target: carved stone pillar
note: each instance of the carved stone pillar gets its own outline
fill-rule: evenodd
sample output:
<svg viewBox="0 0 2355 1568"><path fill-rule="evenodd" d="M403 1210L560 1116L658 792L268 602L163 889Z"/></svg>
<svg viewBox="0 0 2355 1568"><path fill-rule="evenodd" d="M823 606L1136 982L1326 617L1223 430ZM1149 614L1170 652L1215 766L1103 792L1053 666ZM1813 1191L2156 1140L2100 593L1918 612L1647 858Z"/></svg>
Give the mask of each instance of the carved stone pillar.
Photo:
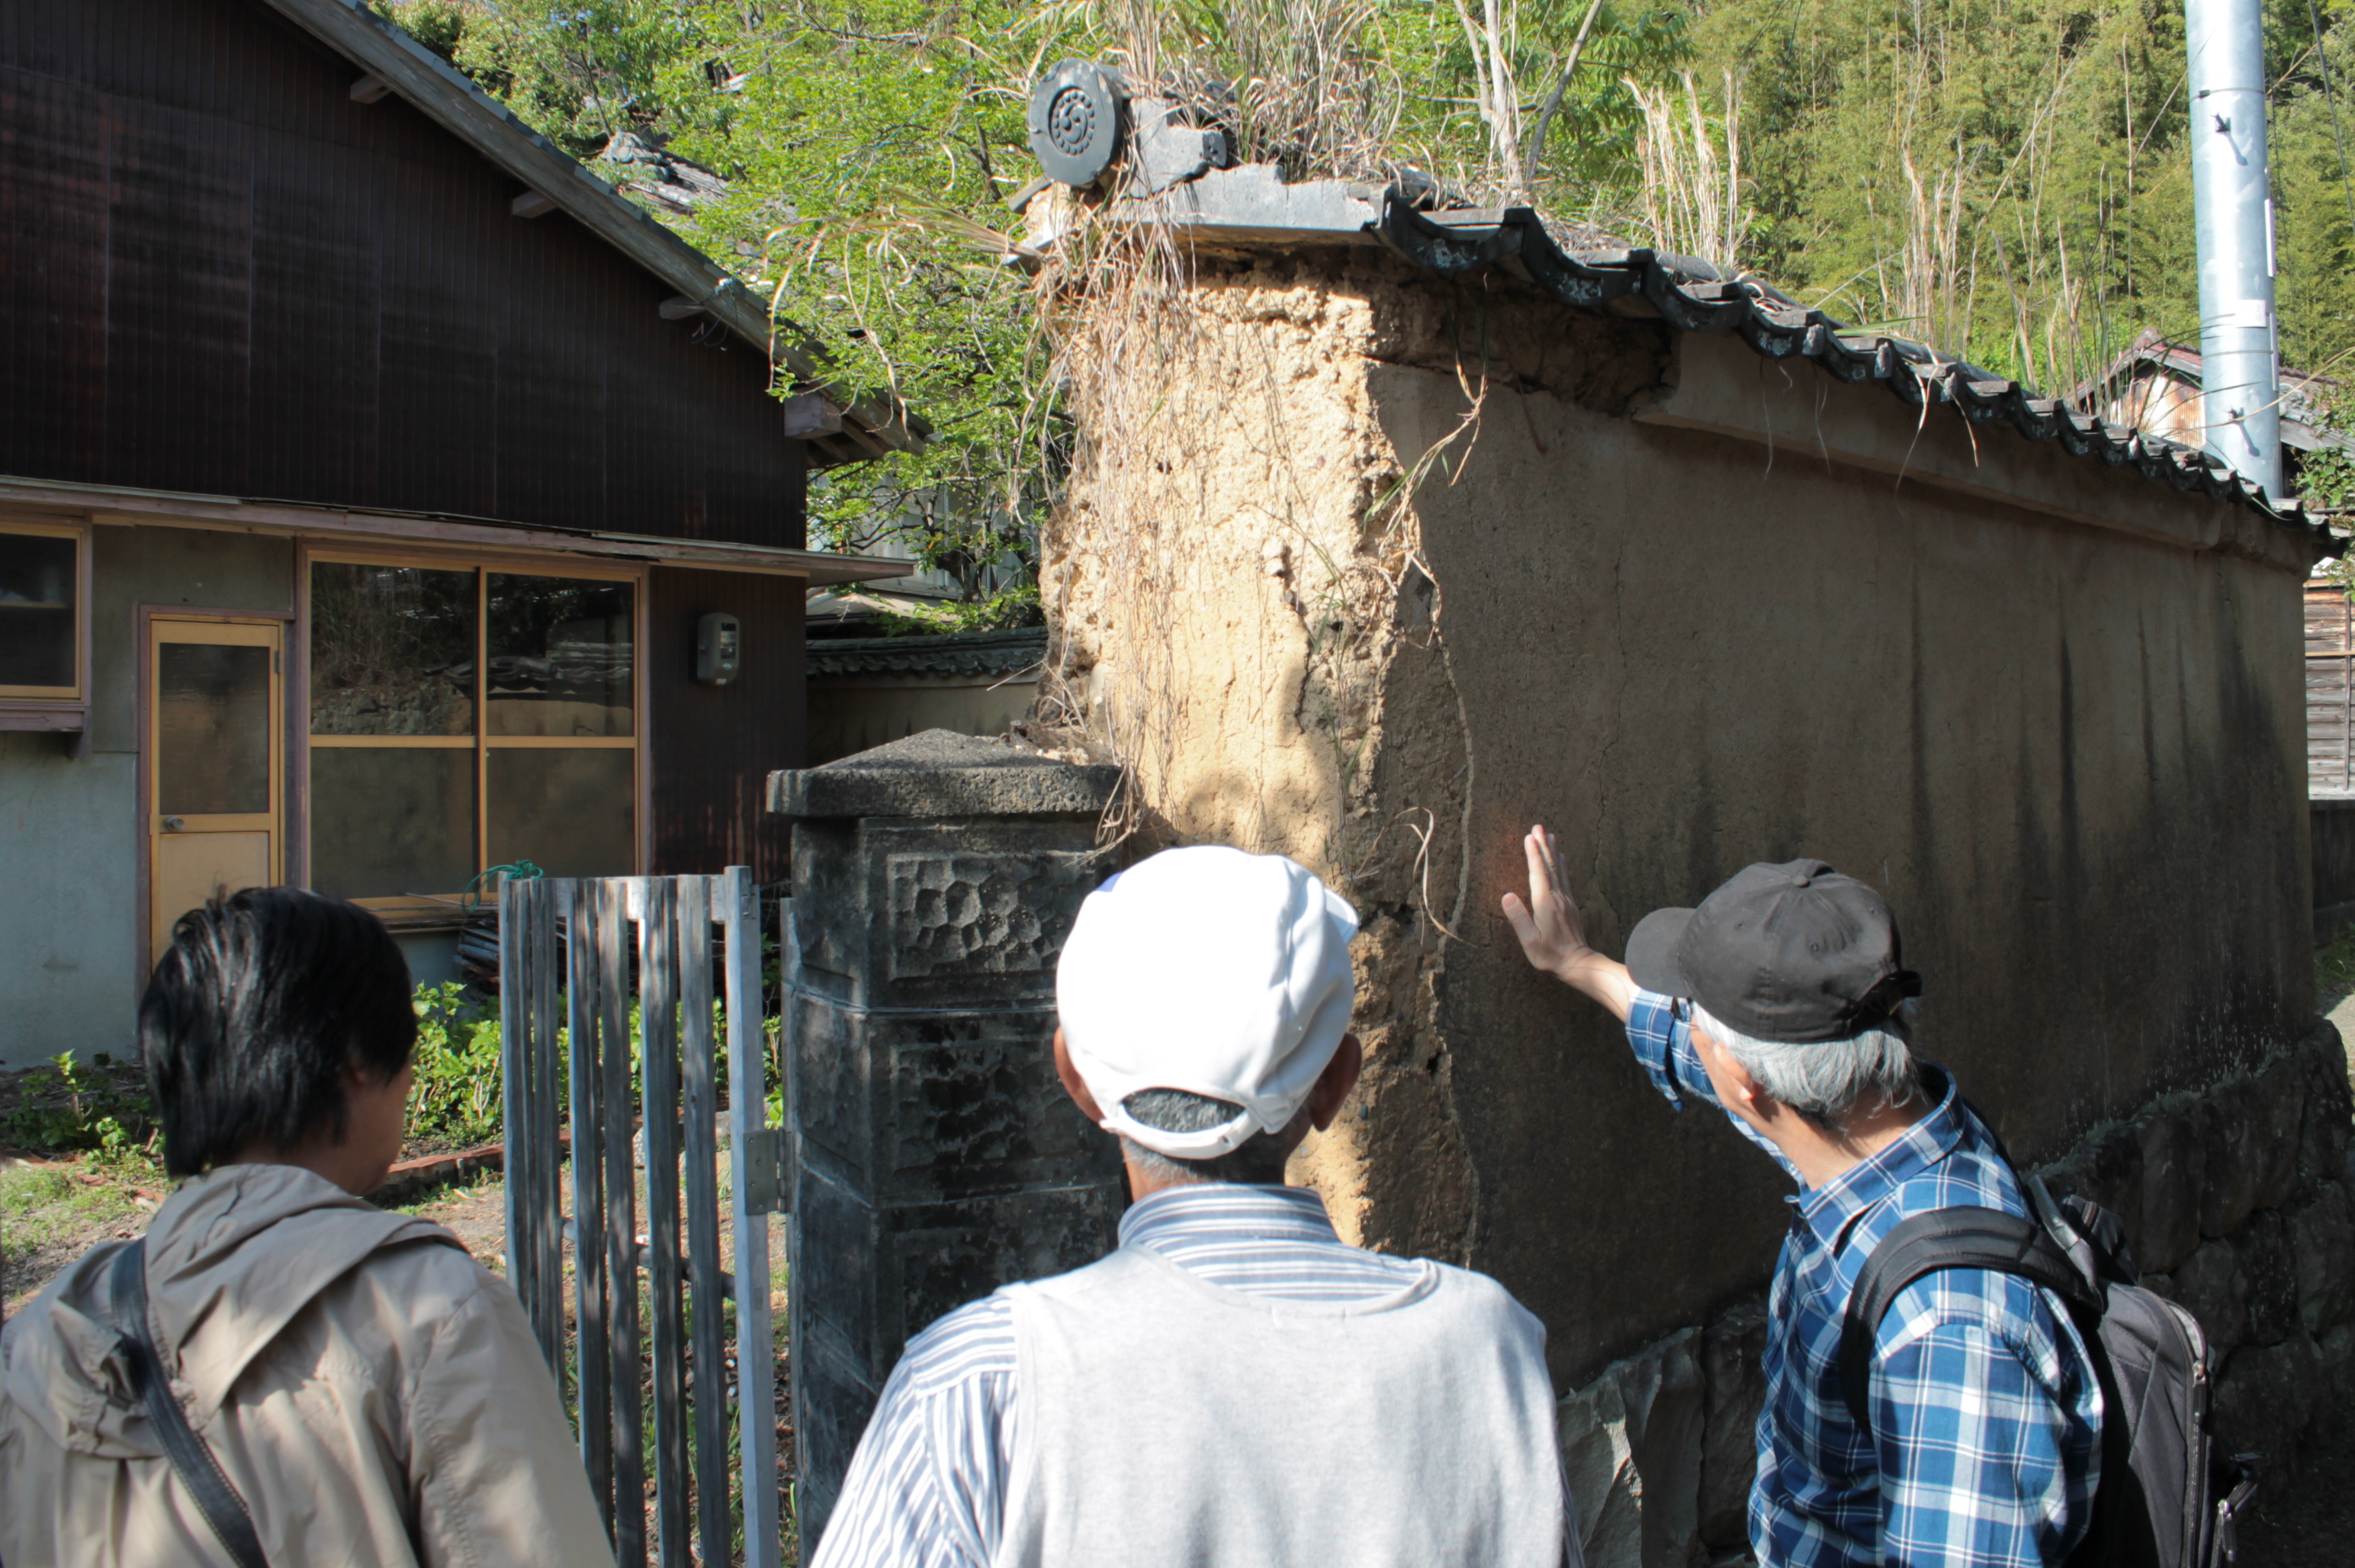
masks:
<svg viewBox="0 0 2355 1568"><path fill-rule="evenodd" d="M1052 1063L1055 963L1081 901L1114 867L1095 844L1096 821L1117 784L1117 769L1057 763L992 741L934 730L819 767L770 775L768 808L793 818L793 945L786 981L787 1127L793 1129L791 1310L799 1528L805 1555L814 1550L880 1389L908 1339L941 1315L1004 1284L1080 1267L1111 1251L1124 1200L1115 1142L1085 1121L1062 1092Z"/></svg>

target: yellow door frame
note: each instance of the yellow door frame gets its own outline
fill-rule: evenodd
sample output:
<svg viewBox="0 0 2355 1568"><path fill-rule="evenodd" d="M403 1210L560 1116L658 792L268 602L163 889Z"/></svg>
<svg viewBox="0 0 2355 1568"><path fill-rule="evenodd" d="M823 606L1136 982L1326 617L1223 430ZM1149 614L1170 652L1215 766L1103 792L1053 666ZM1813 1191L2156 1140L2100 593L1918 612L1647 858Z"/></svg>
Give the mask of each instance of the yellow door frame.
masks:
<svg viewBox="0 0 2355 1568"><path fill-rule="evenodd" d="M141 819L138 891L141 913L139 943L142 986L168 940L165 913L157 909L160 842L165 835L261 831L268 836L267 880L274 884L283 878L287 727L285 705L289 614L142 605L136 613L139 645L138 738L138 794ZM166 643L268 647L272 651L267 721L269 754L267 810L259 813L166 817L162 810L159 758L160 649Z"/></svg>

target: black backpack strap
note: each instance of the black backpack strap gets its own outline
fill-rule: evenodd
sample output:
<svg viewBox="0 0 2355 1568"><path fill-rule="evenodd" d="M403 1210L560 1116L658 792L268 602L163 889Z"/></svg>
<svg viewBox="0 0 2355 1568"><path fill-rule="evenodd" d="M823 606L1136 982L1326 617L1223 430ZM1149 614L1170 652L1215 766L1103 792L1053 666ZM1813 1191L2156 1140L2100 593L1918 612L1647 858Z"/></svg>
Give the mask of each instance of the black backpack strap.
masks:
<svg viewBox="0 0 2355 1568"><path fill-rule="evenodd" d="M2100 1316L2101 1301L2091 1284L2041 1226L2029 1220L1984 1207L1959 1207L1926 1211L1902 1221L1872 1250L1851 1293L1843 1320L1838 1365L1846 1404L1860 1431L1870 1437L1870 1372L1879 1325L1901 1292L1926 1275L1952 1269L1977 1269L2013 1275L2057 1293L2075 1310Z"/></svg>
<svg viewBox="0 0 2355 1568"><path fill-rule="evenodd" d="M143 1237L123 1249L111 1273L110 1310L129 1369L131 1383L178 1476L190 1490L212 1531L239 1568L268 1568L249 1509L219 1467L209 1448L192 1428L171 1386L149 1331Z"/></svg>

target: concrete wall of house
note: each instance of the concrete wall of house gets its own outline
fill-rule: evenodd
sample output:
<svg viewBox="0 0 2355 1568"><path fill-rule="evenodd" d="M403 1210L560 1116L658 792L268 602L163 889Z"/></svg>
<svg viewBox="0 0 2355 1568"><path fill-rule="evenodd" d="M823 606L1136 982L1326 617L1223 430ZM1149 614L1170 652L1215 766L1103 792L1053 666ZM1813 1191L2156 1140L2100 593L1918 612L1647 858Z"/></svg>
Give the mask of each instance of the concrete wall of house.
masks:
<svg viewBox="0 0 2355 1568"><path fill-rule="evenodd" d="M999 677L888 676L811 679L808 691L809 764L814 766L934 728L976 736L1000 736L1029 712L1039 688L1035 675L1013 678Z"/></svg>
<svg viewBox="0 0 2355 1568"><path fill-rule="evenodd" d="M1925 420L1887 391L1761 361L1732 337L1674 337L1657 324L1590 315L1493 285L1453 288L1362 253L1204 269L1183 324L1160 335L1154 373L1081 380L1089 439L1042 571L1064 699L1136 767L1154 837L1291 852L1343 886L1362 912L1359 1022L1371 1061L1356 1107L1301 1157L1354 1237L1488 1268L1542 1316L1564 1387L1761 1285L1782 1230L1779 1177L1712 1115L1671 1114L1599 1012L1524 966L1497 903L1523 877L1518 834L1535 819L1558 828L1597 942L1611 952L1650 908L1691 902L1748 860L1817 855L1887 890L1928 984L1923 1035L2028 1158L2057 1157L2094 1127L2275 1059L2312 1023L2298 600L2307 549L2276 525L1934 407Z"/></svg>
<svg viewBox="0 0 2355 1568"><path fill-rule="evenodd" d="M135 1008L144 977L135 967L142 920L135 878L143 818L137 795L138 607L144 605L282 613L292 611L294 549L292 541L209 530L107 526L95 529L92 568L92 709L90 755L75 760L56 737L22 733L0 735L0 867L5 868L0 933L0 1068L21 1068L71 1048L82 1056L135 1051Z"/></svg>

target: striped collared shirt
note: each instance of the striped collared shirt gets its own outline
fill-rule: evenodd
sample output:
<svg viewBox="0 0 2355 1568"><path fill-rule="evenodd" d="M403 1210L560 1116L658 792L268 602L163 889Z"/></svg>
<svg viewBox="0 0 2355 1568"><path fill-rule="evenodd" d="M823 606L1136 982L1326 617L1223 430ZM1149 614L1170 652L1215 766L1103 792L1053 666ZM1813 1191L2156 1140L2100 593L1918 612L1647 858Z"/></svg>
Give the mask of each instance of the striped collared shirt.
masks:
<svg viewBox="0 0 2355 1568"><path fill-rule="evenodd" d="M911 1339L885 1388L854 1458L811 1568L986 1568L998 1544L1021 1410L1016 1397L1016 1339L1011 1303L1000 1292L948 1314ZM1162 1189L1129 1208L1119 1226L1121 1245L1147 1247L1209 1282L1235 1291L1283 1300L1327 1303L1380 1299L1409 1287L1421 1276L1417 1264L1351 1247L1339 1240L1316 1193L1304 1189L1194 1184Z"/></svg>
<svg viewBox="0 0 2355 1568"><path fill-rule="evenodd" d="M2084 1533L2099 1477L2103 1400L2079 1333L2058 1298L2011 1275L1958 1269L1929 1275L1899 1294L1877 1333L1870 1398L1875 1442L1867 1443L1849 1414L1838 1372L1838 1348L1847 1301L1870 1252L1902 1220L1939 1208L1979 1205L2026 1218L2030 1211L2006 1159L1942 1069L1923 1073L1936 1107L1886 1147L1825 1185L1791 1195L1790 1224L1773 1283L1764 1368L1767 1392L1756 1432L1759 1467L1748 1511L1753 1549L1770 1568L2038 1568L2061 1562ZM1687 1094L1722 1108L1671 998L1639 989L1626 1030L1638 1060L1661 1093L1681 1110ZM1797 1173L1763 1135L1728 1116L1797 1179Z"/></svg>

